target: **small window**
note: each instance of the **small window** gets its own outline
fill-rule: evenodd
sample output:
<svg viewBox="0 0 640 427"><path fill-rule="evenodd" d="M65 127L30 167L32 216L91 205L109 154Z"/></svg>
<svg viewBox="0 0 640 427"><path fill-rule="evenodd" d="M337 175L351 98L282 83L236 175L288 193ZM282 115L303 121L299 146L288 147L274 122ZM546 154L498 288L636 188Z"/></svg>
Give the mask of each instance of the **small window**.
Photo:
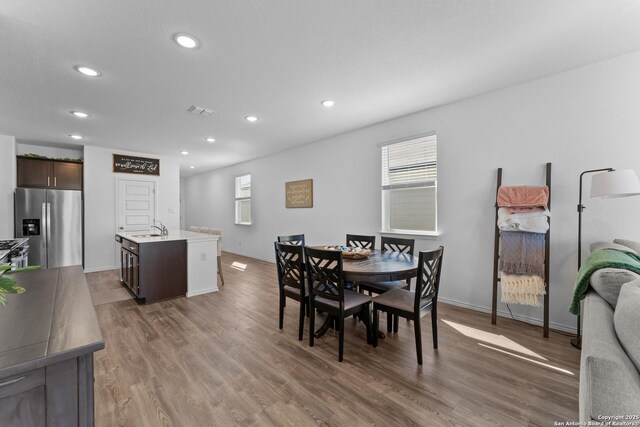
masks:
<svg viewBox="0 0 640 427"><path fill-rule="evenodd" d="M251 217L251 174L240 176L235 178L235 224L247 225L251 225L252 222Z"/></svg>
<svg viewBox="0 0 640 427"><path fill-rule="evenodd" d="M382 145L382 230L389 232L430 234L437 232L437 165L436 134L404 141Z"/></svg>

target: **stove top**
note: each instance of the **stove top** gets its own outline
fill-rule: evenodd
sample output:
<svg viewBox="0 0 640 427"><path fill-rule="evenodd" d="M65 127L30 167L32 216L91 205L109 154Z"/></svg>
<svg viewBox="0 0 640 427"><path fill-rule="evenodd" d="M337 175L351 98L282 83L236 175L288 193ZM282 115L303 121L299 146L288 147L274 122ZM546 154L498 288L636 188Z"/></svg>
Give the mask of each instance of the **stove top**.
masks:
<svg viewBox="0 0 640 427"><path fill-rule="evenodd" d="M9 250L11 249L19 243L19 241L17 240L0 240L0 250Z"/></svg>

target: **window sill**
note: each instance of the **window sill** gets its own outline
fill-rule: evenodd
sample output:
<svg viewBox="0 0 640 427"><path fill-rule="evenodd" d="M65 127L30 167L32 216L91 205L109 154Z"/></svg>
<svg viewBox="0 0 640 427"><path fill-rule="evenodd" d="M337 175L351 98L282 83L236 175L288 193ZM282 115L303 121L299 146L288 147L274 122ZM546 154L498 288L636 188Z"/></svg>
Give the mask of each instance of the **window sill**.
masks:
<svg viewBox="0 0 640 427"><path fill-rule="evenodd" d="M382 235L405 236L407 236L419 239L431 240L435 240L440 236L440 232L422 232L402 231L404 232L396 231L380 231L381 236Z"/></svg>

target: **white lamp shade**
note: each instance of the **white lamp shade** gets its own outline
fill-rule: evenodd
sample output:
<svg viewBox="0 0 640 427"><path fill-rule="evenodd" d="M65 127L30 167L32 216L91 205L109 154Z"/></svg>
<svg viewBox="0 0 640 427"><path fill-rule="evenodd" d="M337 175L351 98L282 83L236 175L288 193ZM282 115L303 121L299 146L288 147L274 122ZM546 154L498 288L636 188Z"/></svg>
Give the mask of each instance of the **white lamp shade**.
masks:
<svg viewBox="0 0 640 427"><path fill-rule="evenodd" d="M625 170L616 170L593 175L591 187L591 198L606 198L625 197L629 196L640 195L640 181L635 171L630 169Z"/></svg>

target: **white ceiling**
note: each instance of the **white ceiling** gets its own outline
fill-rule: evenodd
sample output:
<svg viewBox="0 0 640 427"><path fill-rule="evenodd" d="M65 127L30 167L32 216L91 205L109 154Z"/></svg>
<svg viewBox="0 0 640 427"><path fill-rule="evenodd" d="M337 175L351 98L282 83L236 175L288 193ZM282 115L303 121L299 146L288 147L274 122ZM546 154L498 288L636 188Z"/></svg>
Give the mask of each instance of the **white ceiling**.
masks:
<svg viewBox="0 0 640 427"><path fill-rule="evenodd" d="M82 144L180 157L184 176L229 165L449 102L592 63L640 49L640 1L547 0L405 0L401 2L376 0L172 0L60 0L0 1L0 133L13 135L20 140L71 144L68 134L79 133L85 137ZM179 47L171 39L177 31L196 35L202 46L191 51ZM98 68L104 74L98 79L85 78L72 69L80 63ZM216 111L210 118L195 117L185 110L194 103ZM92 117L83 121L68 114L70 110L88 111ZM335 99L336 106L328 110L319 104L325 98ZM243 119L251 113L261 119L252 125ZM208 145L203 138L213 136L219 141ZM189 156L180 156L179 150L189 150Z"/></svg>

